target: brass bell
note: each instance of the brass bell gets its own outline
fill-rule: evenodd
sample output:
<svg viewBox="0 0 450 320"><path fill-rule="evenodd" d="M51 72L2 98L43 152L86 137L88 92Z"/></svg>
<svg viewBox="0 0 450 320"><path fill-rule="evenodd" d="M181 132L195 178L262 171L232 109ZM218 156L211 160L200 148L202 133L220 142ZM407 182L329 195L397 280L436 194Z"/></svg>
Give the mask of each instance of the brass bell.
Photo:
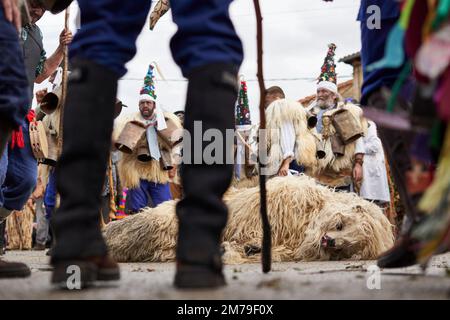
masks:
<svg viewBox="0 0 450 320"><path fill-rule="evenodd" d="M145 133L146 131L144 124L137 121L131 121L127 123L119 136L115 145L118 150L125 153L131 154Z"/></svg>
<svg viewBox="0 0 450 320"><path fill-rule="evenodd" d="M137 159L142 162L148 162L152 160L147 143L145 143L143 144L137 148Z"/></svg>

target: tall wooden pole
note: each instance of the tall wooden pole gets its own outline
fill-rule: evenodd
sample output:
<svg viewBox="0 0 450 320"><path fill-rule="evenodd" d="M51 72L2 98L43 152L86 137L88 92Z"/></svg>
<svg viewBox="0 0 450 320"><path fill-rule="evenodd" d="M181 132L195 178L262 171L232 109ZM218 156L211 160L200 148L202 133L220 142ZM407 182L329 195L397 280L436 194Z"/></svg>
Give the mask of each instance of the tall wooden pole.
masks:
<svg viewBox="0 0 450 320"><path fill-rule="evenodd" d="M264 169L267 161L266 157L267 149L266 133L265 131L266 127L265 106L264 107L266 91L263 74L263 40L262 17L259 0L254 0L255 10L257 22L257 56L258 68L257 75L260 92L260 101L259 110L260 114L259 147L259 170L260 192L260 212L262 220L263 233L262 248L262 268L264 273L268 273L271 269L271 229L267 211L267 203L266 180Z"/></svg>
<svg viewBox="0 0 450 320"><path fill-rule="evenodd" d="M68 47L66 44L64 47L64 56L63 60L64 62L63 66L62 83L62 92L60 109L60 118L58 136L58 158L62 152L63 136L63 127L64 109L66 101L67 90L68 74L68 67L69 63L68 54ZM70 5L65 12L65 30L69 30Z"/></svg>

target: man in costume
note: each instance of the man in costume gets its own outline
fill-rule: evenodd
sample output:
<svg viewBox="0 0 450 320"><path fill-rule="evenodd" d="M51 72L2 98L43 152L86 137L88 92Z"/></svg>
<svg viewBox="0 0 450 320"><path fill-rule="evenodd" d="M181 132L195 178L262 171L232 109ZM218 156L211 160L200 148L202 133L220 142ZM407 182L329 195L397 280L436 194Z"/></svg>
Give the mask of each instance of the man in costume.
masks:
<svg viewBox="0 0 450 320"><path fill-rule="evenodd" d="M144 85L140 92L139 103L139 111L129 116L119 122L116 128L116 134L123 131L124 128L129 128L125 125L132 122L141 124L145 131L140 137L132 137L139 141L131 154L123 153L118 165L120 179L122 186L129 189L128 193L129 207L132 213L137 213L143 208L149 205L156 206L161 203L172 199L170 191L168 170L164 170L161 164L162 158L160 143L158 136L158 132L167 128L163 112L157 104L157 96L155 91L154 74L154 66L150 65L144 81Z"/></svg>
<svg viewBox="0 0 450 320"><path fill-rule="evenodd" d="M316 152L310 130L314 128L315 124L309 124L308 119L309 115L304 113L302 107L292 101L279 102L285 99L285 92L278 86L272 86L266 90L265 100L266 116L271 127L273 122L277 131L280 130L279 135L279 143L282 153L282 161L276 160L278 169L276 173L279 176L286 176L291 174L291 172L297 173L303 173L306 166L311 167L315 165L314 157ZM285 115L282 120L277 117ZM299 106L301 110L298 110Z"/></svg>
<svg viewBox="0 0 450 320"><path fill-rule="evenodd" d="M272 176L287 176L292 174L290 170L301 171L300 166L312 168L316 163L316 139L308 126L308 120L306 111L300 103L286 99L281 99L277 98L266 108L268 157L266 170L265 174Z"/></svg>
<svg viewBox="0 0 450 320"><path fill-rule="evenodd" d="M117 80L126 73L125 65L136 53L135 41L145 22L151 4L148 0L130 1L108 0L78 0L81 11L81 27L70 49L73 71L69 81L68 97L64 115L64 146L58 165L57 184L61 197L61 205L54 218L54 223L57 241L51 262L54 267L52 282L65 285L68 277L67 266L77 264L80 268L82 285L97 280L108 280L119 279L120 273L117 264L108 257L107 248L100 231L98 221L101 191L110 147L113 124L113 111L117 88ZM225 136L226 129L234 129L234 105L238 91L237 73L243 58L242 44L233 27L228 11L231 0L214 1L206 0L182 1L172 0L171 5L173 18L179 29L170 43L174 58L189 81L186 106L185 129L194 137L194 121L202 121L201 135L210 128L218 129ZM203 161L199 164L186 163L182 165L182 179L184 198L178 203L177 210L179 225L175 286L181 288L211 288L225 285L225 280L222 270L220 243L221 233L227 221L227 208L221 199L231 181L234 166L226 164L226 148L220 151L223 156L221 163L207 164ZM203 150L208 144L199 142ZM194 155L194 145L189 152ZM85 120L81 123L75 119Z"/></svg>
<svg viewBox="0 0 450 320"><path fill-rule="evenodd" d="M311 174L316 178L319 183L345 191L351 191L352 181L355 185L361 183L363 172L362 167L365 152L363 138L365 121L362 117L362 109L350 103L344 104L341 99L338 90L336 78L334 58L336 46L330 43L329 49L322 68L317 87L317 99L309 108L309 112L317 117L317 124L316 128L317 132L320 136L318 147L318 163L317 167L313 169ZM352 126L348 125L350 122Z"/></svg>
<svg viewBox="0 0 450 320"><path fill-rule="evenodd" d="M12 0L2 0L0 3L0 54L2 58L0 61L0 166L0 184L3 184L6 176L7 162L7 158L2 156L4 152L13 130L18 128L27 114L30 103L29 91L25 68L22 53L18 39L18 33L21 24L19 11L16 1ZM30 269L24 264L0 260L0 278L21 277L28 277L31 273ZM4 220L9 213L5 214L0 213L0 224L4 225ZM3 208L4 197L0 192L0 207Z"/></svg>

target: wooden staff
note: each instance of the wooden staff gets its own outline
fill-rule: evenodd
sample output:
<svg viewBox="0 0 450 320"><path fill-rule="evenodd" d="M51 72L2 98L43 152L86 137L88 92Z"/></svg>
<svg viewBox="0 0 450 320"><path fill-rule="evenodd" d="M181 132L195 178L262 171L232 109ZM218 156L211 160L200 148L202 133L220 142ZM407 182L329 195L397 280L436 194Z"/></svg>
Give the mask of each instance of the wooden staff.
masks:
<svg viewBox="0 0 450 320"><path fill-rule="evenodd" d="M394 183L392 180L392 175L390 165L387 157L385 152L383 152L383 155L385 159L385 165L387 176L389 188L390 196L390 201L389 206L390 207L386 208L387 212L387 217L390 222L395 226L395 233L397 233L398 229L396 223L396 217L397 215L395 203L396 195L396 191Z"/></svg>
<svg viewBox="0 0 450 320"><path fill-rule="evenodd" d="M260 171L259 169L260 192L260 212L262 220L263 233L262 248L262 268L264 273L268 273L271 269L271 229L267 211L266 177L263 173L265 167L266 161L267 144L265 132L266 126L265 110L264 105L266 91L263 76L263 42L262 17L259 0L254 0L254 4L257 22L257 50L258 70L257 75L260 91L260 103L259 107L260 117L259 144L259 163Z"/></svg>
<svg viewBox="0 0 450 320"><path fill-rule="evenodd" d="M60 119L58 135L58 158L62 152L63 136L63 125L64 109L66 100L67 90L68 67L69 62L68 59L68 46L64 44L64 56L63 60L64 62L62 78L62 91L60 111ZM65 10L65 30L68 30L69 28L70 6Z"/></svg>
<svg viewBox="0 0 450 320"><path fill-rule="evenodd" d="M109 217L110 221L111 221L116 218L115 214L117 211L115 200L116 195L114 183L113 174L113 168L112 157L110 157L109 162L108 175L109 183L110 203L110 208Z"/></svg>

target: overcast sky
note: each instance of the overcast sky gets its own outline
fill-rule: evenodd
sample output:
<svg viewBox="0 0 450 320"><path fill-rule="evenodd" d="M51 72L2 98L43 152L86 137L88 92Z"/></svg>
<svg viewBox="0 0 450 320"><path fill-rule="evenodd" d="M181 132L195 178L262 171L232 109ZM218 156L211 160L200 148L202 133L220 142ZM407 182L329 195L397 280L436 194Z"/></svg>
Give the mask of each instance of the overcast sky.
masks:
<svg viewBox="0 0 450 320"><path fill-rule="evenodd" d="M319 75L320 69L326 54L328 43L333 42L337 45L336 60L344 56L360 50L360 30L356 18L360 1L350 0L341 0L333 2L324 2L320 0L260 0L264 18L264 75L266 79L266 86L278 85L283 88L288 98L299 99L315 92L315 78ZM184 108L187 83L170 55L169 42L176 29L169 11L158 23L153 31L149 31L147 23L138 39L138 52L134 59L127 64L128 72L119 82L119 98L130 107L126 112L132 112L137 110L139 92L149 64L153 61L157 62L166 81L162 81L158 74L156 88L160 107L169 111L176 111ZM252 0L235 0L231 5L230 14L244 46L245 59L240 71L248 81L249 100L252 120L257 122L259 97L258 85L256 81L256 27ZM54 16L47 12L38 23L44 33L44 46L49 56L58 46L58 36L64 25L64 14ZM337 63L338 82L348 80L352 72L352 68L342 63ZM74 17L76 9L70 12ZM37 90L46 84L36 86Z"/></svg>

